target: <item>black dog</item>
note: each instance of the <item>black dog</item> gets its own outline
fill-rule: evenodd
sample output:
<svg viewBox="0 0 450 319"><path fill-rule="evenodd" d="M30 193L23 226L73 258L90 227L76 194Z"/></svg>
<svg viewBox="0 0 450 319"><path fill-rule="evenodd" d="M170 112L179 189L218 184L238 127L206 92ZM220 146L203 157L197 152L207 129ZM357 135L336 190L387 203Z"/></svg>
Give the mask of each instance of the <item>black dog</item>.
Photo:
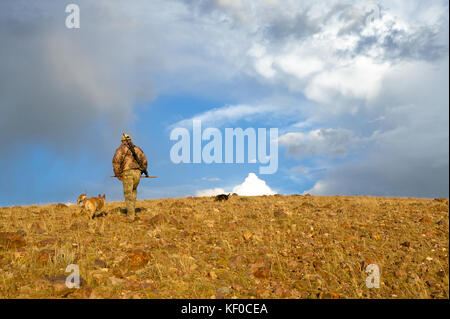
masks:
<svg viewBox="0 0 450 319"><path fill-rule="evenodd" d="M220 194L215 197L215 201L221 201L228 200L228 198L230 195L231 194L225 195L227 194Z"/></svg>

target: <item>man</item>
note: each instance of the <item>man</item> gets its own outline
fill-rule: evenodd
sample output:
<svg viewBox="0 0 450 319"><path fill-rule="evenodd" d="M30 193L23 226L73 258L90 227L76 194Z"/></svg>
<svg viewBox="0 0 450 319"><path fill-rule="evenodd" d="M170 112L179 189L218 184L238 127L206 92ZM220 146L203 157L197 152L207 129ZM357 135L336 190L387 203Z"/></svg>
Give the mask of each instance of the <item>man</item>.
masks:
<svg viewBox="0 0 450 319"><path fill-rule="evenodd" d="M127 217L133 222L135 218L135 205L137 194L137 188L139 184L141 175L142 173L147 171L147 160L143 151L132 143L129 134L123 134L121 139L122 143L117 149L113 158L112 163L115 175L119 180L123 182L123 189L127 212ZM134 151L135 155L133 155L132 148Z"/></svg>

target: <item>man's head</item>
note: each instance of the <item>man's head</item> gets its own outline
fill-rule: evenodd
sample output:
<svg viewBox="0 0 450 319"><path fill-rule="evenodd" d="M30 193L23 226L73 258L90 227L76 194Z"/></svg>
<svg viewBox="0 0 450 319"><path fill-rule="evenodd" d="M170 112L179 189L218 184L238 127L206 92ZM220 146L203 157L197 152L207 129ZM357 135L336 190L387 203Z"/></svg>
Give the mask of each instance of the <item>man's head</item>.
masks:
<svg viewBox="0 0 450 319"><path fill-rule="evenodd" d="M121 138L122 142L124 141L131 140L130 136L127 134L123 133Z"/></svg>

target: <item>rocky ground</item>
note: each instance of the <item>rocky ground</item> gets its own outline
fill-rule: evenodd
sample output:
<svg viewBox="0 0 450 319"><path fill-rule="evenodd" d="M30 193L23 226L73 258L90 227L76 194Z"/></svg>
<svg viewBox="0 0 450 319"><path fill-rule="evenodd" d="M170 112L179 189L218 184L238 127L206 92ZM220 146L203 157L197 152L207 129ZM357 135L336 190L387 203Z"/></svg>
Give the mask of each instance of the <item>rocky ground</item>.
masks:
<svg viewBox="0 0 450 319"><path fill-rule="evenodd" d="M124 203L107 203L101 214L93 220L77 214L79 207L62 205L0 208L0 298L449 298L449 203L447 199L427 199L405 198L285 196L277 195L257 197L231 197L228 201L215 202L213 198L186 198L138 201L138 220L128 224L120 207ZM81 277L81 288L67 288L65 282L68 275L65 271L69 264L78 265ZM378 265L380 272L380 288L366 288L367 268L370 264Z"/></svg>

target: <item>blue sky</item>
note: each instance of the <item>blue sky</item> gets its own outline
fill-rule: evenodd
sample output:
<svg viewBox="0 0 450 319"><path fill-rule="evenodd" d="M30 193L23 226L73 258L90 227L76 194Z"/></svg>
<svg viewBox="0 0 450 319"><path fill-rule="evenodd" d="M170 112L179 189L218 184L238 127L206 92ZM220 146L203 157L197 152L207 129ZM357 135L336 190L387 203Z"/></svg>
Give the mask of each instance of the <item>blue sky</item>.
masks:
<svg viewBox="0 0 450 319"><path fill-rule="evenodd" d="M180 1L72 1L80 6L80 29L66 29L65 2L7 0L0 3L0 126L3 176L0 180L0 206L64 202L74 202L78 195L86 190L90 196L105 192L108 200L123 200L120 182L109 177L112 173L111 161L122 132L128 132L149 158L149 172L159 178L141 181L138 198L183 197L233 191L288 194L401 196L414 197L448 197L449 104L448 93L448 1L290 1L266 0L257 2L242 0ZM260 163L230 164L173 164L170 158L170 149L176 143L168 138L173 127L188 127L193 119L202 119L202 127L216 127L224 134L224 128L279 128L278 170L275 174L261 175L258 170Z"/></svg>

